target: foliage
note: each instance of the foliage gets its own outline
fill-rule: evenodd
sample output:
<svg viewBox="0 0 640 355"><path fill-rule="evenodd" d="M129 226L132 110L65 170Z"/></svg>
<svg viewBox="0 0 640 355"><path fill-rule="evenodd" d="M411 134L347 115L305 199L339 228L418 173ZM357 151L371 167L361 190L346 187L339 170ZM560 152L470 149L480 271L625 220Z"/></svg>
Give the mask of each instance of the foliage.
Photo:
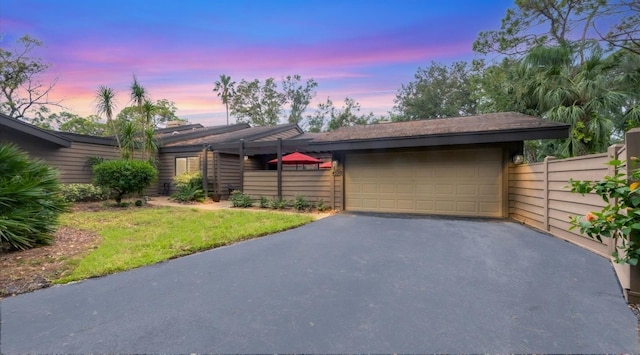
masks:
<svg viewBox="0 0 640 355"><path fill-rule="evenodd" d="M317 202L317 206L316 207L319 212L323 212L327 210L328 210L328 205L327 207L323 199L321 199Z"/></svg>
<svg viewBox="0 0 640 355"><path fill-rule="evenodd" d="M272 126L278 124L280 114L281 114L286 98L278 89L274 78L268 78L262 83L257 79L250 82L243 79L238 85L230 103L230 109L232 114L237 117L237 122L247 122L259 126Z"/></svg>
<svg viewBox="0 0 640 355"><path fill-rule="evenodd" d="M111 189L115 192L115 199L116 203L120 204L124 195L132 193L141 193L150 186L157 177L157 171L149 162L133 160L109 160L93 166L94 178L94 184L100 186Z"/></svg>
<svg viewBox="0 0 640 355"><path fill-rule="evenodd" d="M334 130L343 127L349 126L370 124L379 122L373 113L365 114L359 114L360 109L360 104L351 98L347 97L344 101L344 106L339 109L335 107L331 99L327 98L326 102L318 104L318 108L313 116L307 116L305 124L310 132L318 132L326 130Z"/></svg>
<svg viewBox="0 0 640 355"><path fill-rule="evenodd" d="M97 136L107 136L109 133L109 129L106 124L99 122L100 117L93 115L86 118L67 112L63 112L50 115L49 119L60 123L58 131L79 134Z"/></svg>
<svg viewBox="0 0 640 355"><path fill-rule="evenodd" d="M104 114L106 116L107 122L111 129L111 134L116 137L117 144L119 149L122 150L122 146L119 138L118 131L113 120L113 114L117 104L115 97L115 93L112 88L106 86L100 85L96 93L96 110L98 115Z"/></svg>
<svg viewBox="0 0 640 355"><path fill-rule="evenodd" d="M274 209L286 209L290 204L290 202L282 198L278 198L274 197L274 198L269 200L269 208Z"/></svg>
<svg viewBox="0 0 640 355"><path fill-rule="evenodd" d="M303 119L303 114L311 101L316 95L315 89L319 84L313 79L308 79L304 84L301 84L301 75L295 75L293 76L287 76L284 80L283 78L282 86L285 97L290 106L289 112L288 123L300 123Z"/></svg>
<svg viewBox="0 0 640 355"><path fill-rule="evenodd" d="M606 34L602 35L599 30L598 32L601 38L605 41L613 48L620 48L640 56L640 3L636 0L619 0L610 3L611 9L609 13L614 14L618 13L623 14L620 21L611 26Z"/></svg>
<svg viewBox="0 0 640 355"><path fill-rule="evenodd" d="M312 205L307 199L305 196L297 195L295 197L292 205L295 210L300 211L304 211L310 209Z"/></svg>
<svg viewBox="0 0 640 355"><path fill-rule="evenodd" d="M47 111L48 106L61 107L60 101L49 101L49 95L56 84L57 78L47 84L43 83L39 80L52 65L45 63L36 57L31 57L34 51L43 45L43 42L26 35L17 40L15 49L11 50L0 48L0 112L17 119L26 119L25 115L29 111L36 112Z"/></svg>
<svg viewBox="0 0 640 355"><path fill-rule="evenodd" d="M99 246L77 263L77 267L69 274L63 276L55 283L62 283L100 276L155 263L205 250L294 228L312 221L312 217L305 215L255 211L227 210L208 211L186 208L166 208L144 208L129 210L125 214L121 211L67 213L62 216L62 224L79 229L92 231L99 234L102 240Z"/></svg>
<svg viewBox="0 0 640 355"><path fill-rule="evenodd" d="M60 185L56 170L46 165L43 161L30 159L28 155L12 145L0 145L0 249L28 249L40 244L49 244L53 239L52 234L56 229L58 222L58 217L64 210L66 205L60 196Z"/></svg>
<svg viewBox="0 0 640 355"><path fill-rule="evenodd" d="M236 81L231 81L231 77L223 74L220 76L220 80L215 82L215 86L213 90L215 92L217 92L218 97L220 97L226 109L226 117L227 125L229 125L229 104L230 100L235 94L235 87Z"/></svg>
<svg viewBox="0 0 640 355"><path fill-rule="evenodd" d="M173 183L177 191L171 195L170 199L182 202L188 202L195 201L202 202L205 198L203 188L203 181L201 172L197 172L193 173L186 173L173 177Z"/></svg>
<svg viewBox="0 0 640 355"><path fill-rule="evenodd" d="M269 78L262 82L257 79L249 82L243 79L235 88L234 92L230 95L229 108L232 114L236 116L238 122L246 122L260 126L270 126L278 124L282 119L292 123L299 123L307 107L314 96L317 83L312 78L303 83L300 75L293 75L282 79L281 88L279 88L274 78ZM284 112L289 112L287 117L282 116ZM288 108L284 105L290 104Z"/></svg>
<svg viewBox="0 0 640 355"><path fill-rule="evenodd" d="M419 68L414 76L415 80L406 85L403 85L396 95L394 110L396 114L393 118L394 121L401 121L464 116L472 115L477 113L476 102L472 94L474 90L471 81L472 71L466 62L455 62L449 67L433 62L429 67Z"/></svg>
<svg viewBox="0 0 640 355"><path fill-rule="evenodd" d="M253 206L253 201L251 197L251 196L243 194L240 190L235 190L231 192L230 198L229 198L232 203L233 208L234 207L247 208Z"/></svg>
<svg viewBox="0 0 640 355"><path fill-rule="evenodd" d="M267 197L263 196L261 196L259 200L259 207L262 208L268 208L269 206L269 201Z"/></svg>
<svg viewBox="0 0 640 355"><path fill-rule="evenodd" d="M91 156L89 157L88 157L84 164L84 168L93 171L93 167L98 164L105 161L105 158L104 158L100 156Z"/></svg>
<svg viewBox="0 0 640 355"><path fill-rule="evenodd" d="M601 197L607 204L601 211L588 213L585 217L575 216L571 218L571 229L580 228L580 232L601 242L603 237L612 238L616 248L612 255L616 263L637 265L640 260L640 214L640 176L640 167L630 171L628 176L620 172L596 182L592 181L569 181L572 191L583 195L587 193L594 193ZM624 162L617 160L613 160L608 163L618 171L624 167ZM631 162L639 162L638 158L631 158ZM628 184L628 179L635 182Z"/></svg>
<svg viewBox="0 0 640 355"><path fill-rule="evenodd" d="M515 55L524 54L532 48L543 45L552 46L570 46L575 48L581 58L587 53L598 38L590 37L591 31L589 31L597 21L606 17L609 6L606 2L599 0L540 0L536 1L522 0L515 0L516 7L508 9L505 16L502 20L500 30L481 31L473 45L474 51L485 54L495 52L508 55Z"/></svg>
<svg viewBox="0 0 640 355"><path fill-rule="evenodd" d="M110 189L93 185L94 184L85 184L76 183L72 184L61 184L61 193L62 199L66 202L83 202L104 201L109 199L110 195Z"/></svg>

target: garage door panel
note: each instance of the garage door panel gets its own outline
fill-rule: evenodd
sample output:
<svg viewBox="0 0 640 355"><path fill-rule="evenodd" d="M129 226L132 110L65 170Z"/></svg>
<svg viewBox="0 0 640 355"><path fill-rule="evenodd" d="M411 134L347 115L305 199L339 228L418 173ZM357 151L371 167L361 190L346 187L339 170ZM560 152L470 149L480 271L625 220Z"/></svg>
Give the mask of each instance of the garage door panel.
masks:
<svg viewBox="0 0 640 355"><path fill-rule="evenodd" d="M475 216L490 216L497 217L502 215L502 149L476 149L474 150L459 150L416 152L355 153L347 154L345 164L345 190L346 206L347 210L378 212L407 212Z"/></svg>

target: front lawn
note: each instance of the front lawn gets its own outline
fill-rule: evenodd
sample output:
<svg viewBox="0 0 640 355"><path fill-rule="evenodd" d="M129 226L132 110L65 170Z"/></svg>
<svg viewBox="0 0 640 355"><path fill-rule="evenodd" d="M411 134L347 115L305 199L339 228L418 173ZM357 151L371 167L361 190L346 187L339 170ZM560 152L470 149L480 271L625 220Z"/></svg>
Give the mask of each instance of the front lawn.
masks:
<svg viewBox="0 0 640 355"><path fill-rule="evenodd" d="M204 211L199 209L163 207L92 212L76 212L64 214L61 219L62 225L98 233L102 239L98 247L82 258L69 261L74 264L70 271L54 282L64 283L113 273L155 263L177 257L297 227L312 221L313 217L302 214L229 210Z"/></svg>

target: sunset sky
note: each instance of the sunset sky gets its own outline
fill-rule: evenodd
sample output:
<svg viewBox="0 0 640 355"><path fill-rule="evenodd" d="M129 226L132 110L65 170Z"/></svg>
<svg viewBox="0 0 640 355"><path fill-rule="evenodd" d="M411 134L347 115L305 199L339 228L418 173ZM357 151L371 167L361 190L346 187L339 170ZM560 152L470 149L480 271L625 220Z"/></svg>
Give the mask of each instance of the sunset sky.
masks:
<svg viewBox="0 0 640 355"><path fill-rule="evenodd" d="M110 1L34 0L0 0L0 43L3 49L13 48L18 37L28 34L45 42L35 55L52 64L44 81L59 78L51 99L62 99L67 111L86 116L95 113L95 93L99 85L106 85L116 90L119 109L129 105L129 89L134 73L154 100L165 99L176 102L178 116L203 125L225 124L225 108L212 89L221 74L230 75L234 81L273 78L299 74L304 79L313 78L318 82L317 95L306 113L312 113L318 102L331 98L338 108L347 95L359 102L364 113L386 114L392 109L394 97L401 85L411 81L418 67L427 67L432 61L448 64L454 61L473 59L472 43L480 30L498 29L507 8L514 6L512 0L320 1L212 1L114 0Z"/></svg>

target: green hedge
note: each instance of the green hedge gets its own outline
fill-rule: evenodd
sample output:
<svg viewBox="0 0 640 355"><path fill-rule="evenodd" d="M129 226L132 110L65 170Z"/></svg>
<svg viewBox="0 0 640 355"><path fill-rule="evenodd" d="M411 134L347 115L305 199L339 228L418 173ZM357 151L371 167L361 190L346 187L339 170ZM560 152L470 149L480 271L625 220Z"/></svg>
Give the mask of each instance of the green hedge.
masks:
<svg viewBox="0 0 640 355"><path fill-rule="evenodd" d="M110 196L110 190L107 188L96 186L92 184L63 184L61 187L62 198L67 202L91 202L108 200Z"/></svg>

